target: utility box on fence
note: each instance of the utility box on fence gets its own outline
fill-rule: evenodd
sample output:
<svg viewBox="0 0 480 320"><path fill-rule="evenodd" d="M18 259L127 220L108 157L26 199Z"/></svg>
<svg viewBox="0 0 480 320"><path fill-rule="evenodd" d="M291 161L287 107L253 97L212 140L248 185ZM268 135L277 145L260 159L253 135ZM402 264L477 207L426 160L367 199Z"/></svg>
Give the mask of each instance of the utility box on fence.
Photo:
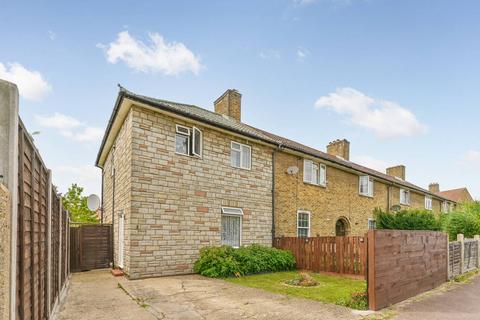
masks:
<svg viewBox="0 0 480 320"><path fill-rule="evenodd" d="M399 302L436 287L448 280L447 260L448 252L448 235L442 232L428 231L384 230L369 230L368 235L368 258L367 267L369 309L374 310L379 310L392 304Z"/></svg>

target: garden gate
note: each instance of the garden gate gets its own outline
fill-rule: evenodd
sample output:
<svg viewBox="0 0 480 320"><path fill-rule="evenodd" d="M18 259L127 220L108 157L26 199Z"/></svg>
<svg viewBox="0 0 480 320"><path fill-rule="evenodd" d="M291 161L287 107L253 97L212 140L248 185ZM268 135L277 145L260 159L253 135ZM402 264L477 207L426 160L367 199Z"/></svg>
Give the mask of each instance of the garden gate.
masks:
<svg viewBox="0 0 480 320"><path fill-rule="evenodd" d="M112 244L112 225L108 224L101 225L82 225L70 227L70 263L72 272L77 272L103 268L108 268L113 257Z"/></svg>

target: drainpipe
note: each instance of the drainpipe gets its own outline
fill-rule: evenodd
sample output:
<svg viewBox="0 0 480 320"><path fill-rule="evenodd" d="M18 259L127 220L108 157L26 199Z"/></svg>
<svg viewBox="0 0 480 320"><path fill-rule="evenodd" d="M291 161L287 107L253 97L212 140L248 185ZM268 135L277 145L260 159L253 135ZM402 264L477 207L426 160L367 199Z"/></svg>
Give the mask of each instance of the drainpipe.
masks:
<svg viewBox="0 0 480 320"><path fill-rule="evenodd" d="M105 173L103 168L102 167L102 171L101 188L101 221L102 226L104 222L104 173Z"/></svg>
<svg viewBox="0 0 480 320"><path fill-rule="evenodd" d="M274 246L275 234L275 168L276 154L276 150L273 150L272 155L272 246Z"/></svg>

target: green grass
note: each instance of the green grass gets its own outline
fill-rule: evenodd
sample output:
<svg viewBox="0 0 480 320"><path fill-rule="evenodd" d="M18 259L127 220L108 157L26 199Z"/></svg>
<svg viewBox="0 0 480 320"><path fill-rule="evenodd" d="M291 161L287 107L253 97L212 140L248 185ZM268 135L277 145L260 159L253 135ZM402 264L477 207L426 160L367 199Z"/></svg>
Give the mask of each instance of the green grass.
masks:
<svg viewBox="0 0 480 320"><path fill-rule="evenodd" d="M303 298L324 302L342 305L365 310L365 306L352 303L351 296L355 293L362 293L366 291L366 281L328 275L311 273L310 275L320 283L315 287L296 287L285 285L285 281L293 279L298 276L298 271L290 271L288 272L280 272L247 276L236 278L226 278L225 280L229 282L277 293Z"/></svg>

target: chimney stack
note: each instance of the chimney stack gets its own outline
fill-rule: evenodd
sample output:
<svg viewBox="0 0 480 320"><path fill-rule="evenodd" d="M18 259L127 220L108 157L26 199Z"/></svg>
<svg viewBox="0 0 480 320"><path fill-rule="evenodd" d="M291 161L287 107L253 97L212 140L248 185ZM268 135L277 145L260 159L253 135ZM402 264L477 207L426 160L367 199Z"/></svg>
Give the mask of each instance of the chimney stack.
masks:
<svg viewBox="0 0 480 320"><path fill-rule="evenodd" d="M238 121L241 121L241 94L237 90L233 89L229 89L224 93L214 102L215 112L229 117Z"/></svg>
<svg viewBox="0 0 480 320"><path fill-rule="evenodd" d="M405 180L406 174L406 167L403 165L398 165L396 166L387 168L386 170L386 174L391 176L399 178L403 180Z"/></svg>
<svg viewBox="0 0 480 320"><path fill-rule="evenodd" d="M428 188L431 193L436 193L440 192L440 190L439 183L430 183Z"/></svg>
<svg viewBox="0 0 480 320"><path fill-rule="evenodd" d="M350 143L349 141L345 139L341 140L338 139L331 142L327 145L327 153L334 156L337 156L344 159L345 160L349 161L349 156L350 152L349 147L350 147Z"/></svg>

